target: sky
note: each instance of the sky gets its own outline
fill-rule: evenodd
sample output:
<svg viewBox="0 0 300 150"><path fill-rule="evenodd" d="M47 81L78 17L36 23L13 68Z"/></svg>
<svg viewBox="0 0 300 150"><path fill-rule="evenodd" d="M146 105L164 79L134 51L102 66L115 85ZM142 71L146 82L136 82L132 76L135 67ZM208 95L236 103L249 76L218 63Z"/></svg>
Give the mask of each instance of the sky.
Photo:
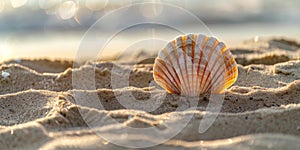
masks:
<svg viewBox="0 0 300 150"><path fill-rule="evenodd" d="M100 19L105 16L110 15L125 7L129 10L124 14L116 16L102 24L101 29L101 35L106 36L110 31L131 21L134 22L136 18L142 17L147 19L159 16L164 16L159 19L169 20L169 24L185 26L185 28L196 29L197 25L192 20L187 17L182 17L179 12L175 17L176 11L185 11L195 16L205 24L209 28L213 35L223 40L231 46L236 46L242 41L258 36L282 36L294 38L300 37L300 0L294 0L285 1L279 0L253 0L249 1L243 0L161 0L140 1L142 0L0 0L0 61L13 58L24 57L74 57L86 32ZM115 46L110 48L109 52L116 51L126 45L127 40L139 41L140 39L138 32L143 33L136 26L134 30L126 31L128 38L119 38L119 42ZM131 8L132 5L147 3L147 2L156 3L152 6L145 6L141 5L137 10ZM169 32L169 29L159 27L149 27L156 32ZM172 5L174 13L165 15L168 10L166 5ZM119 21L127 17L127 21ZM145 29L141 24L140 28Z"/></svg>

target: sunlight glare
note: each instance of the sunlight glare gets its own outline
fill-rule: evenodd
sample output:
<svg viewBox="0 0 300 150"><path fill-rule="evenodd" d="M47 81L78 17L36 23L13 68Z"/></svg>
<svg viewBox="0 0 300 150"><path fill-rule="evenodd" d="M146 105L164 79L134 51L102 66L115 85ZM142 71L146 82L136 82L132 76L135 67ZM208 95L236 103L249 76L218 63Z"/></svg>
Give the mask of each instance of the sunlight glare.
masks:
<svg viewBox="0 0 300 150"><path fill-rule="evenodd" d="M17 8L22 6L26 4L27 2L27 0L10 0L11 3L13 8Z"/></svg>
<svg viewBox="0 0 300 150"><path fill-rule="evenodd" d="M2 61L11 57L11 55L10 50L7 49L5 45L4 47L3 43L0 47L0 61Z"/></svg>
<svg viewBox="0 0 300 150"><path fill-rule="evenodd" d="M5 6L5 1L0 1L0 12L2 12L4 10Z"/></svg>

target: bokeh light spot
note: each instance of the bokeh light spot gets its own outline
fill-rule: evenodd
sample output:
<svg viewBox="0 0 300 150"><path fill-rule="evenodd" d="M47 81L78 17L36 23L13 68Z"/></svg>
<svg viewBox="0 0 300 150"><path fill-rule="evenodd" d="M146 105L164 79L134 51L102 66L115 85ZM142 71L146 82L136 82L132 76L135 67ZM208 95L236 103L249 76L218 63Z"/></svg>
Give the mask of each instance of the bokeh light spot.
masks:
<svg viewBox="0 0 300 150"><path fill-rule="evenodd" d="M59 6L59 16L64 20L72 18L75 14L77 10L77 6L75 2L71 1L67 1L63 3Z"/></svg>

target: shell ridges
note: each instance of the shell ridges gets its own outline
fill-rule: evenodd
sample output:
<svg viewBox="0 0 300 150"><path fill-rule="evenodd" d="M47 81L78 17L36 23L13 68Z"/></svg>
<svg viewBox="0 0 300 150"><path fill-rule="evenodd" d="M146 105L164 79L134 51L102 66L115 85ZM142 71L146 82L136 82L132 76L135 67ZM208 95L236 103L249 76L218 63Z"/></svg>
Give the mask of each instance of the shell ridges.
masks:
<svg viewBox="0 0 300 150"><path fill-rule="evenodd" d="M223 42L219 42L216 38L207 36L200 34L190 34L181 36L170 42L159 52L154 64L153 72L154 80L166 90L170 93L174 93L193 97L205 93L222 93L236 81L238 74L237 65L232 54L231 53Z"/></svg>

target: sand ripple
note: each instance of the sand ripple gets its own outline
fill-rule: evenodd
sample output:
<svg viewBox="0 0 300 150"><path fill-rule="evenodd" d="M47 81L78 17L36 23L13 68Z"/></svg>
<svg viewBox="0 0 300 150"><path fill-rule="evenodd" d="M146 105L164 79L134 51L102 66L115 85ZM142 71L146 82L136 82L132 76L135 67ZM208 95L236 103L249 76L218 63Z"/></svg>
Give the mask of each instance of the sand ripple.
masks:
<svg viewBox="0 0 300 150"><path fill-rule="evenodd" d="M239 48L232 50L239 64L239 77L236 83L225 92L223 105L220 113L210 128L203 134L198 134L199 123L206 116L210 117L216 114L205 109L209 102L210 95L202 95L196 100L174 94L168 94L154 84L152 74L152 64L139 64L135 65L106 62L89 62L74 68L72 61L24 60L16 60L3 63L0 67L2 74L0 86L0 149L124 149L105 140L101 135L106 135L117 141L122 140L143 144L143 142L153 143L162 140L154 134L130 133L123 137L119 132L127 127L140 128L153 128L165 135L170 134L171 128L180 126L185 119L191 117L191 119L183 130L170 140L149 149L247 149L296 149L300 147L300 61L298 57L300 48L299 43L284 39L272 39L270 40L250 41L246 42ZM152 98L152 102L142 107L137 107L136 103L143 103ZM137 99L134 103L126 103L129 98ZM281 52L270 55L270 51L275 49ZM128 80L128 84L117 84L123 80ZM76 86L71 83L74 79L78 81ZM184 109L197 106L193 111ZM147 63L152 61L147 59Z"/></svg>

